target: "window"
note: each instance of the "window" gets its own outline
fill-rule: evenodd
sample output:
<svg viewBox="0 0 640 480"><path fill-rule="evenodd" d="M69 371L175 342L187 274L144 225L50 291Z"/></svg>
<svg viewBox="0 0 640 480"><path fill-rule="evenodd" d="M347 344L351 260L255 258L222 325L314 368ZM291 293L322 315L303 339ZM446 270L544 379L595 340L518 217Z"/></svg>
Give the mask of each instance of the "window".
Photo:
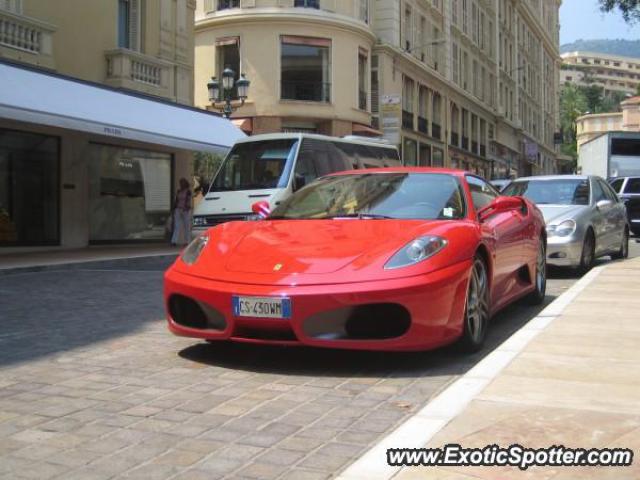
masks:
<svg viewBox="0 0 640 480"><path fill-rule="evenodd" d="M222 86L222 75L225 68L230 67L235 73L235 81L239 80L241 71L240 60L239 38L235 37L225 37L216 40L216 70L217 78ZM231 93L232 98L237 98L237 90L234 83L234 88Z"/></svg>
<svg viewBox="0 0 640 480"><path fill-rule="evenodd" d="M218 0L218 10L222 10L235 8L239 8L240 6L240 0Z"/></svg>
<svg viewBox="0 0 640 480"><path fill-rule="evenodd" d="M134 50L139 50L139 4L138 0L118 0L118 47Z"/></svg>
<svg viewBox="0 0 640 480"><path fill-rule="evenodd" d="M594 179L592 183L593 183L593 202L596 203L602 200L608 200L607 195L602 187L599 180L595 179Z"/></svg>
<svg viewBox="0 0 640 480"><path fill-rule="evenodd" d="M404 12L404 26L403 30L405 37L404 36L405 44L405 50L412 50L413 38L413 20L411 7L407 5Z"/></svg>
<svg viewBox="0 0 640 480"><path fill-rule="evenodd" d="M59 240L58 224L59 206L59 147L57 138L43 135L0 129L0 246L45 245L57 244Z"/></svg>
<svg viewBox="0 0 640 480"><path fill-rule="evenodd" d="M282 38L281 53L281 98L287 100L296 100L320 102L330 102L331 73L330 56L331 40L301 37L290 37L286 36Z"/></svg>
<svg viewBox="0 0 640 480"><path fill-rule="evenodd" d="M172 159L171 154L96 144L91 144L88 149L89 189L89 241L94 242L132 240L145 241L162 239L164 235L164 228L171 209L172 195L171 184Z"/></svg>
<svg viewBox="0 0 640 480"><path fill-rule="evenodd" d="M369 0L360 0L359 3L359 16L362 21L366 23L369 23Z"/></svg>
<svg viewBox="0 0 640 480"><path fill-rule="evenodd" d="M640 194L640 178L630 178L627 183L624 194Z"/></svg>
<svg viewBox="0 0 640 480"><path fill-rule="evenodd" d="M488 183L480 178L473 176L467 176L466 178L470 188L473 203L476 210L477 211L489 204L496 198L499 196L498 192Z"/></svg>
<svg viewBox="0 0 640 480"><path fill-rule="evenodd" d="M319 0L295 0L294 3L294 7L298 7L309 8L319 9Z"/></svg>
<svg viewBox="0 0 640 480"><path fill-rule="evenodd" d="M362 110L366 110L368 101L367 82L367 66L368 60L366 52L360 51L358 57L358 102L358 108Z"/></svg>

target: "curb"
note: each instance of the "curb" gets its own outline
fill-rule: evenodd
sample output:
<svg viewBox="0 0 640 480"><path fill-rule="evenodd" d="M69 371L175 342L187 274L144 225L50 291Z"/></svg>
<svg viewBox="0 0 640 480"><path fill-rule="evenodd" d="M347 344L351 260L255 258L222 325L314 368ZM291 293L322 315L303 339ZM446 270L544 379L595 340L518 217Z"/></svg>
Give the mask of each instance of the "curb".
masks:
<svg viewBox="0 0 640 480"><path fill-rule="evenodd" d="M129 269L137 267L145 267L156 266L152 270L157 270L157 265L159 264L167 269L179 254L179 252L174 254L162 254L140 255L127 257L113 258L98 260L81 260L32 266L0 268L0 277L16 274L55 271L66 271L92 269Z"/></svg>
<svg viewBox="0 0 640 480"><path fill-rule="evenodd" d="M386 453L388 448L423 448L430 439L466 408L468 404L512 362L536 336L546 329L566 308L607 266L601 266L593 269L569 289L558 297L541 312L489 354L465 374L455 381L413 416L407 420L338 475L337 480L359 480L365 478L369 480L389 480L404 467L392 467L386 464Z"/></svg>

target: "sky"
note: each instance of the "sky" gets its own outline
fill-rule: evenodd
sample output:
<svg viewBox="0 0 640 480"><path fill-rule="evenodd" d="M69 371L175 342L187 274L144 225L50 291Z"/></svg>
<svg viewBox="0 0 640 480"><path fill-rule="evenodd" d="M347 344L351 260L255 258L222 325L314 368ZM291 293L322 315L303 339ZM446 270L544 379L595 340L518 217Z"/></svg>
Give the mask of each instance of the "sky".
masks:
<svg viewBox="0 0 640 480"><path fill-rule="evenodd" d="M626 39L635 40L640 39L640 25L628 26L618 11L604 14L599 10L599 0L563 0L560 12L560 22L561 26L560 37L560 45L580 39Z"/></svg>

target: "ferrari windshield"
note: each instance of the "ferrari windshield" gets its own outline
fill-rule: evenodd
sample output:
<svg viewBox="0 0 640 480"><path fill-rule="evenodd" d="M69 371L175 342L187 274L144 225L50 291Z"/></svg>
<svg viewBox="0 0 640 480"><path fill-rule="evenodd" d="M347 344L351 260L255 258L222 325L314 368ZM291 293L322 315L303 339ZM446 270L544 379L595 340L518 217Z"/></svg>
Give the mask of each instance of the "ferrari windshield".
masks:
<svg viewBox="0 0 640 480"><path fill-rule="evenodd" d="M574 179L534 180L528 180L516 181L510 184L506 189L502 191L502 195L509 196L524 196L539 205L549 204L556 205L589 205L590 189L588 179Z"/></svg>
<svg viewBox="0 0 640 480"><path fill-rule="evenodd" d="M463 195L460 184L455 177L445 174L417 173L365 173L324 177L297 192L286 200L272 212L271 219L339 219L343 218L382 219L388 218L399 219L449 220L463 218L465 214Z"/></svg>
<svg viewBox="0 0 640 480"><path fill-rule="evenodd" d="M211 191L227 191L269 189L286 186L287 179L283 173L290 157L295 155L297 140L293 139L274 140L243 142L235 145L225 160L212 185Z"/></svg>

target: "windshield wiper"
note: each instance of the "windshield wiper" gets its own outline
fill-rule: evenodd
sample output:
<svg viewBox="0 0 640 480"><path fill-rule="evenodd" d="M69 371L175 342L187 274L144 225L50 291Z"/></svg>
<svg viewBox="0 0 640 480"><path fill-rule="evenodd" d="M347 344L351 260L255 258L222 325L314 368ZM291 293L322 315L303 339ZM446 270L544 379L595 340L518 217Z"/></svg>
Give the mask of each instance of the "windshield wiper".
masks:
<svg viewBox="0 0 640 480"><path fill-rule="evenodd" d="M325 217L328 219L357 218L358 219L394 219L390 216L368 213L353 213L351 214L343 214L332 216Z"/></svg>

